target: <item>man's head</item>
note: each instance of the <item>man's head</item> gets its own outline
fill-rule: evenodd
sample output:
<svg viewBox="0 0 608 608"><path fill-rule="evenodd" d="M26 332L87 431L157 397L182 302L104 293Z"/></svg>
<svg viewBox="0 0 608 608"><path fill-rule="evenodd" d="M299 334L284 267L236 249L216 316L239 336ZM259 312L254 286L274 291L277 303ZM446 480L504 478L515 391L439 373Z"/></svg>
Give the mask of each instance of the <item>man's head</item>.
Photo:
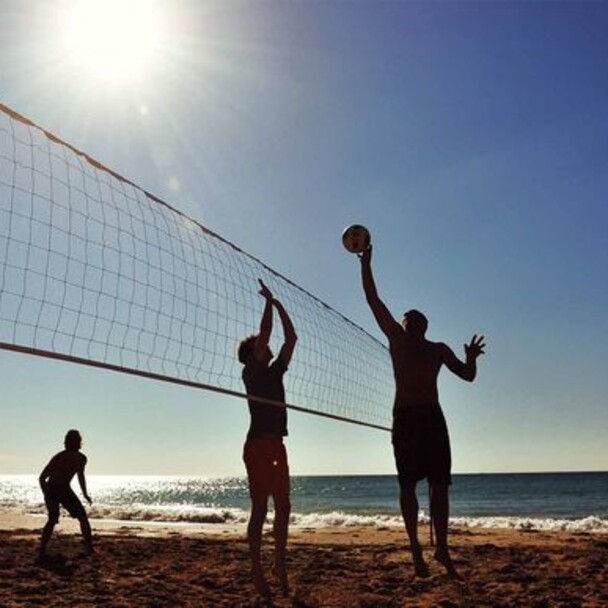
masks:
<svg viewBox="0 0 608 608"><path fill-rule="evenodd" d="M402 323L404 329L409 336L423 338L428 328L428 321L425 315L416 309L413 309L406 312L404 315Z"/></svg>
<svg viewBox="0 0 608 608"><path fill-rule="evenodd" d="M242 340L239 344L237 352L238 359L242 364L246 364L250 356L252 355L257 343L258 335L254 334ZM262 363L268 364L272 360L273 354L269 347L267 347Z"/></svg>
<svg viewBox="0 0 608 608"><path fill-rule="evenodd" d="M68 431L66 435L64 440L64 444L66 449L72 451L76 451L81 448L82 440L81 436L78 430L73 429Z"/></svg>

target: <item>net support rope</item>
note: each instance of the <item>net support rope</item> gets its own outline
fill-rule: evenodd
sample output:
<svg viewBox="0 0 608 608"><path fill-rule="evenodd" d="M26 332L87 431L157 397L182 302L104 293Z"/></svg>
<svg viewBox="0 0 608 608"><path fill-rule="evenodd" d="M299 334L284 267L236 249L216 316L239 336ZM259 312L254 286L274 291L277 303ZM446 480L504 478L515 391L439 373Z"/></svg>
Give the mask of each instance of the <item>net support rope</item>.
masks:
<svg viewBox="0 0 608 608"><path fill-rule="evenodd" d="M289 404L254 398L272 405L383 430L390 430L393 379L388 349L366 331L299 286L211 230L4 105L0 104L0 349L46 357L245 398L254 397L244 393L236 350L239 340L257 331L263 306L257 279L263 279L288 310L300 339L285 380ZM280 326L274 329L270 347L276 352L282 339Z"/></svg>

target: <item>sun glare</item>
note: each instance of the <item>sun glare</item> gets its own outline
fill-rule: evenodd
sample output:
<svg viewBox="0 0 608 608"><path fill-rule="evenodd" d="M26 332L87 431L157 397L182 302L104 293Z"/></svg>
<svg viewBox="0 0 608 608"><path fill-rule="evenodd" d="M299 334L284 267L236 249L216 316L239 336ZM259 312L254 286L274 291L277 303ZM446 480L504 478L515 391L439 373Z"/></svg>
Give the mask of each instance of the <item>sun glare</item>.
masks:
<svg viewBox="0 0 608 608"><path fill-rule="evenodd" d="M76 0L64 5L64 12L62 16L62 39L69 62L78 67L91 76L109 82L117 83L145 77L153 66L154 61L160 50L163 36L162 23L158 4L152 0Z"/></svg>

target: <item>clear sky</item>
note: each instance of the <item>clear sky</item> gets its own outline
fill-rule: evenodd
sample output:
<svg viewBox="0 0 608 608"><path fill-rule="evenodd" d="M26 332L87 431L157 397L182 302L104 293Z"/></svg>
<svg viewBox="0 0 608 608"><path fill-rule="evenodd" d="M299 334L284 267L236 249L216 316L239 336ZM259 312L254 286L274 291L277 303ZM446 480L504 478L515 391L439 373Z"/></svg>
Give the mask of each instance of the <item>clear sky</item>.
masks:
<svg viewBox="0 0 608 608"><path fill-rule="evenodd" d="M608 235L608 3L279 2L122 1L120 14L94 20L99 30L85 31L76 1L0 0L0 100L219 233L381 338L361 293L358 262L340 247L342 227L356 221L369 226L374 244L374 266L379 292L396 317L413 306L428 313L430 339L449 343L459 355L472 333L484 333L488 344L475 384L466 384L442 371L439 391L451 431L455 472L608 470ZM158 474L243 475L241 450L249 419L242 400L0 351L0 473L38 473L70 427L82 430L91 474ZM292 474L392 473L394 469L388 433L291 413L289 447ZM130 18L146 26L147 38L126 27Z"/></svg>

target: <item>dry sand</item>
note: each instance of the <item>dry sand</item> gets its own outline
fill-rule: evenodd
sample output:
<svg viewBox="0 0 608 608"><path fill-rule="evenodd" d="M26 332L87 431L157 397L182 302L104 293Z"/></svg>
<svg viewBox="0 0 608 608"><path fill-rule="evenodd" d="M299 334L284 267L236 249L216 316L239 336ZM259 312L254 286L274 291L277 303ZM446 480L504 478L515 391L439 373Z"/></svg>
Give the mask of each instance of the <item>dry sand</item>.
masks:
<svg viewBox="0 0 608 608"><path fill-rule="evenodd" d="M452 554L462 580L452 580L432 558L432 549L424 549L432 573L428 579L415 579L403 531L343 528L330 530L300 530L291 532L289 546L289 566L292 590L289 598L282 598L273 582L274 606L281 607L457 607L545 607L608 606L608 536L457 528L451 530ZM249 579L249 557L243 529L196 525L134 524L91 521L96 535L97 555L80 557L81 543L74 521L62 520L48 550L59 558L42 566L35 561L42 518L1 516L0 521L0 607L28 607L95 606L106 607L248 607L269 605L257 598ZM266 534L264 550L269 564L272 556L272 537ZM421 538L427 544L427 529L422 530Z"/></svg>

